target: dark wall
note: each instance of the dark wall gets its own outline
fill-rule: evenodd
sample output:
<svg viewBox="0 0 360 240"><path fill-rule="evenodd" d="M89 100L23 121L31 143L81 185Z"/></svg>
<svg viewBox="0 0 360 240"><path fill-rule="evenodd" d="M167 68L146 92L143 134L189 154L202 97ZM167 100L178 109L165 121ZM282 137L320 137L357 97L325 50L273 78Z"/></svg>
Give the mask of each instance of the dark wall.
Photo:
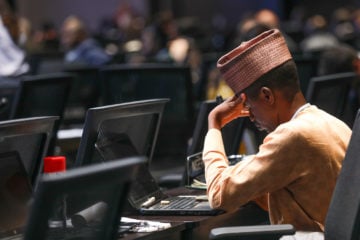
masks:
<svg viewBox="0 0 360 240"><path fill-rule="evenodd" d="M230 24L234 24L241 19L244 13L248 12L255 11L261 8L269 8L275 11L284 19L288 18L291 10L298 6L302 6L308 14L317 13L317 12L327 14L331 13L337 7L351 4L359 6L358 0L329 0L324 3L323 1L303 0L218 0L146 0L65 0L17 0L17 4L20 14L29 18L35 27L39 26L42 21L47 20L52 20L56 25L60 25L64 18L70 14L76 14L83 18L91 28L95 29L102 18L112 16L121 2L127 2L134 6L142 14L147 15L168 8L173 10L176 17L196 16L200 24L207 25L211 24L212 17L221 14L227 19Z"/></svg>
<svg viewBox="0 0 360 240"><path fill-rule="evenodd" d="M35 28L39 27L43 21L51 20L56 26L60 26L63 20L69 15L74 14L79 16L86 22L90 29L95 29L102 18L109 17L114 15L119 5L127 0L17 0L19 12L20 14L29 18ZM141 0L132 0L130 1L134 8L142 14L147 15L148 11L147 1Z"/></svg>

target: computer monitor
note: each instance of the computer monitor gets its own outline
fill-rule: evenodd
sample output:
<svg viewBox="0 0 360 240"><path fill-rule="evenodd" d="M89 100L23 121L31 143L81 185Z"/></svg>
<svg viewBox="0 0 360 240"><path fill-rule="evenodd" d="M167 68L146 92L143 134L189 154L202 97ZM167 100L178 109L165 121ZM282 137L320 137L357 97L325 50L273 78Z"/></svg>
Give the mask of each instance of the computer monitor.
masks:
<svg viewBox="0 0 360 240"><path fill-rule="evenodd" d="M99 73L99 68L93 66L73 64L69 64L64 67L63 71L67 72L73 75L74 77L69 95L69 98L65 108L63 123L66 127L73 124L79 125L80 124L84 124L85 117L87 109L90 108L96 107L100 105L100 93L101 87Z"/></svg>
<svg viewBox="0 0 360 240"><path fill-rule="evenodd" d="M43 162L42 160L46 155L51 137L53 133L53 127L58 117L54 116L50 116L48 117L38 117L17 119L0 122L0 153L14 151L18 153L29 176L30 181L33 187L35 187L37 179L42 170Z"/></svg>
<svg viewBox="0 0 360 240"><path fill-rule="evenodd" d="M34 197L34 200L27 223L25 234L25 239L86 239L95 240L110 239L114 240L119 238L118 233L119 225L122 211L127 200L127 193L132 183L137 175L138 170L147 161L145 157L132 157L104 163L72 169L60 174L52 174L44 175L40 178L39 185ZM81 210L75 213L70 213L66 211L67 205L58 205L67 199L83 199L77 203ZM59 219L58 210L59 206L63 208L67 214L59 218L67 222L67 228L63 227L62 223Z"/></svg>
<svg viewBox="0 0 360 240"><path fill-rule="evenodd" d="M54 73L50 74L46 74L33 76L24 76L19 83L19 89L16 94L11 113L11 119L38 116L59 116L61 119L66 104L73 79L73 75L66 73Z"/></svg>
<svg viewBox="0 0 360 240"><path fill-rule="evenodd" d="M77 155L75 162L75 167L106 161L114 159L139 155L147 156L150 162L152 158L165 105L170 99L148 99L150 100L135 101L124 103L93 108L88 109Z"/></svg>

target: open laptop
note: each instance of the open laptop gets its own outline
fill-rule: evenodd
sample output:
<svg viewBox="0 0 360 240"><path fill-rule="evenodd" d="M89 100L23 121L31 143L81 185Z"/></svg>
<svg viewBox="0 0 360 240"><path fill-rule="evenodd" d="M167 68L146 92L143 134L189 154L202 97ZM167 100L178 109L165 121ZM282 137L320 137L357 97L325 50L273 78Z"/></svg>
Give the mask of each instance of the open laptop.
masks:
<svg viewBox="0 0 360 240"><path fill-rule="evenodd" d="M164 193L157 184L155 180L150 173L147 168L143 167L139 170L139 175L133 183L130 191L128 197L130 204L135 208L139 210L141 214L148 215L216 215L222 212L221 210L213 209L211 208L207 199L206 195L193 195L173 196L169 196Z"/></svg>
<svg viewBox="0 0 360 240"><path fill-rule="evenodd" d="M141 114L141 110L138 110L136 116L137 118L135 122L133 112L125 113L119 113L122 118L114 118L110 120L104 120L97 129L98 133L97 139L95 145L96 152L102 157L103 161L110 161L116 159L133 156L146 155L149 159L152 155L153 148L149 151L143 151L143 146L153 146L157 136L160 118L150 116L157 113L148 113L147 109L143 108L144 114ZM204 195L200 196L179 196L171 199L165 194L161 190L156 181L153 177L148 167L142 166L135 181L133 181L128 197L130 204L137 209L143 214L160 215L214 215L219 213L220 211L211 208L207 199ZM142 131L129 131L129 129L137 129L140 123ZM181 206L177 205L179 200L182 202Z"/></svg>
<svg viewBox="0 0 360 240"><path fill-rule="evenodd" d="M24 230L28 216L30 202L32 194L32 189L29 177L17 151L13 151L0 153L0 239L15 239L20 238L21 234Z"/></svg>

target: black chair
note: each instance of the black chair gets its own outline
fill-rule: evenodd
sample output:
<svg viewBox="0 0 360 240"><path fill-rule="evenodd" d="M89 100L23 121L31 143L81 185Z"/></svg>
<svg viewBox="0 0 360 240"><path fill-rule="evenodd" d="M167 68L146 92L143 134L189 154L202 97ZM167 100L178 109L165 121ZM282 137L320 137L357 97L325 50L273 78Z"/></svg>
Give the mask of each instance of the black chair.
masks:
<svg viewBox="0 0 360 240"><path fill-rule="evenodd" d="M42 52L30 54L27 58L27 62L29 63L30 67L30 74L34 75L54 73L62 71L64 66L64 53L62 52L55 51L51 52L47 51L46 52Z"/></svg>
<svg viewBox="0 0 360 240"><path fill-rule="evenodd" d="M66 73L56 73L52 74L48 74L31 76L26 76L21 79L20 84L13 103L11 112L10 119L22 118L40 116L58 116L59 118L54 127L54 131L50 145L48 154L53 154L54 152L56 141L56 135L63 117L64 110L67 102L70 89L73 79L73 75Z"/></svg>
<svg viewBox="0 0 360 240"><path fill-rule="evenodd" d="M165 169L183 168L186 157L188 140L191 136L193 127L194 107L194 101L192 87L191 73L189 67L184 67L167 64L157 64L123 65L120 64L106 67L100 70L103 86L103 100L104 104L112 104L122 102L155 98L169 98L170 102L166 105L153 159L152 166L154 170Z"/></svg>
<svg viewBox="0 0 360 240"><path fill-rule="evenodd" d="M351 128L353 121L355 117L358 106L357 105L355 110L353 104L351 97L352 85L358 76L352 72L346 73L341 73L322 76L316 77L311 78L306 94L306 98L308 102L315 105L342 120L348 124Z"/></svg>
<svg viewBox="0 0 360 240"><path fill-rule="evenodd" d="M24 239L26 240L35 239L39 240L46 239L79 239L102 240L111 240L119 238L118 232L121 214L124 205L127 201L127 194L132 182L137 175L138 170L146 161L146 157L134 157L121 159L114 161L75 169L71 169L61 174L57 174L43 175L40 180L39 185L34 197L34 201L31 207L30 215L28 219ZM66 216L60 216L60 220L71 220L71 226L63 227L62 225L54 226L58 218L56 210L60 204L69 199L75 198L81 198L82 208L81 212ZM90 210L94 217L89 217L83 213ZM61 207L66 208L66 204L61 205Z"/></svg>
<svg viewBox="0 0 360 240"><path fill-rule="evenodd" d="M350 141L335 188L333 193L328 212L326 217L324 234L326 239L337 240L348 240L359 239L360 235L360 230L359 226L360 222L360 213L359 208L360 204L360 192L357 188L360 183L360 163L359 159L360 151L360 111L358 111L353 127ZM265 225L263 226L252 226L215 228L211 230L210 239L216 240L235 239L278 239L283 235L290 235L295 233L295 230L292 225Z"/></svg>
<svg viewBox="0 0 360 240"><path fill-rule="evenodd" d="M74 76L71 87L67 104L65 108L63 123L64 127L68 127L70 125L80 125L84 124L85 117L87 109L99 106L100 104L100 92L101 86L99 76L99 69L96 67L77 65L65 65L62 71L70 73Z"/></svg>
<svg viewBox="0 0 360 240"><path fill-rule="evenodd" d="M20 82L19 77L0 77L0 120L5 120L9 119L11 111L11 109L18 87L19 89Z"/></svg>
<svg viewBox="0 0 360 240"><path fill-rule="evenodd" d="M308 53L309 54L301 53L299 54L293 54L293 58L296 64L300 83L300 87L301 89L304 93L307 91L309 83L311 78L316 76L317 72L318 65L319 59L318 54L312 53L314 54Z"/></svg>

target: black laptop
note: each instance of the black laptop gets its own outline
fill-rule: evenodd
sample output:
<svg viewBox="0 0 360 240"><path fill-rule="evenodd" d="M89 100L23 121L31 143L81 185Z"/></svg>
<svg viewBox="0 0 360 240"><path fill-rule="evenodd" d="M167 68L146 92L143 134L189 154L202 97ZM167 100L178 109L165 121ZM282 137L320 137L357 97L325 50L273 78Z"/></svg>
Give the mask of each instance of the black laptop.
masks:
<svg viewBox="0 0 360 240"><path fill-rule="evenodd" d="M216 215L224 211L211 208L207 199L206 195L193 195L171 196L166 195L160 188L151 174L146 167L141 167L138 176L134 182L132 182L132 186L128 196L129 201L132 206L140 211L141 214L148 215Z"/></svg>
<svg viewBox="0 0 360 240"><path fill-rule="evenodd" d="M96 152L100 155L103 161L109 161L120 158L145 155L151 160L158 133L161 118L154 116L159 114L158 112L149 114L149 110L145 106L141 109L137 109L135 122L134 113L129 111L117 112L122 117L103 121L97 129L98 133L97 139L95 145ZM153 177L148 167L142 166L135 181L133 182L128 196L130 204L137 209L143 214L160 215L214 215L219 213L220 211L212 209L209 204L205 195L197 196L180 196L171 199L162 192L156 181ZM133 129L140 129L143 131L130 131ZM151 148L143 146L153 146ZM146 151L142 149L151 149Z"/></svg>
<svg viewBox="0 0 360 240"><path fill-rule="evenodd" d="M129 202L134 208L139 210L143 215L215 215L222 211L216 210L211 208L205 195L196 196L192 195L176 196L167 196L160 188L146 165L140 167L137 178L132 183L132 185L128 195ZM99 138L96 144L96 148L104 160L110 160L120 156L122 157L126 157L139 155L137 148L131 138L134 138L123 133L116 136L117 137L105 135L100 129L99 134ZM142 137L147 138L147 135Z"/></svg>

